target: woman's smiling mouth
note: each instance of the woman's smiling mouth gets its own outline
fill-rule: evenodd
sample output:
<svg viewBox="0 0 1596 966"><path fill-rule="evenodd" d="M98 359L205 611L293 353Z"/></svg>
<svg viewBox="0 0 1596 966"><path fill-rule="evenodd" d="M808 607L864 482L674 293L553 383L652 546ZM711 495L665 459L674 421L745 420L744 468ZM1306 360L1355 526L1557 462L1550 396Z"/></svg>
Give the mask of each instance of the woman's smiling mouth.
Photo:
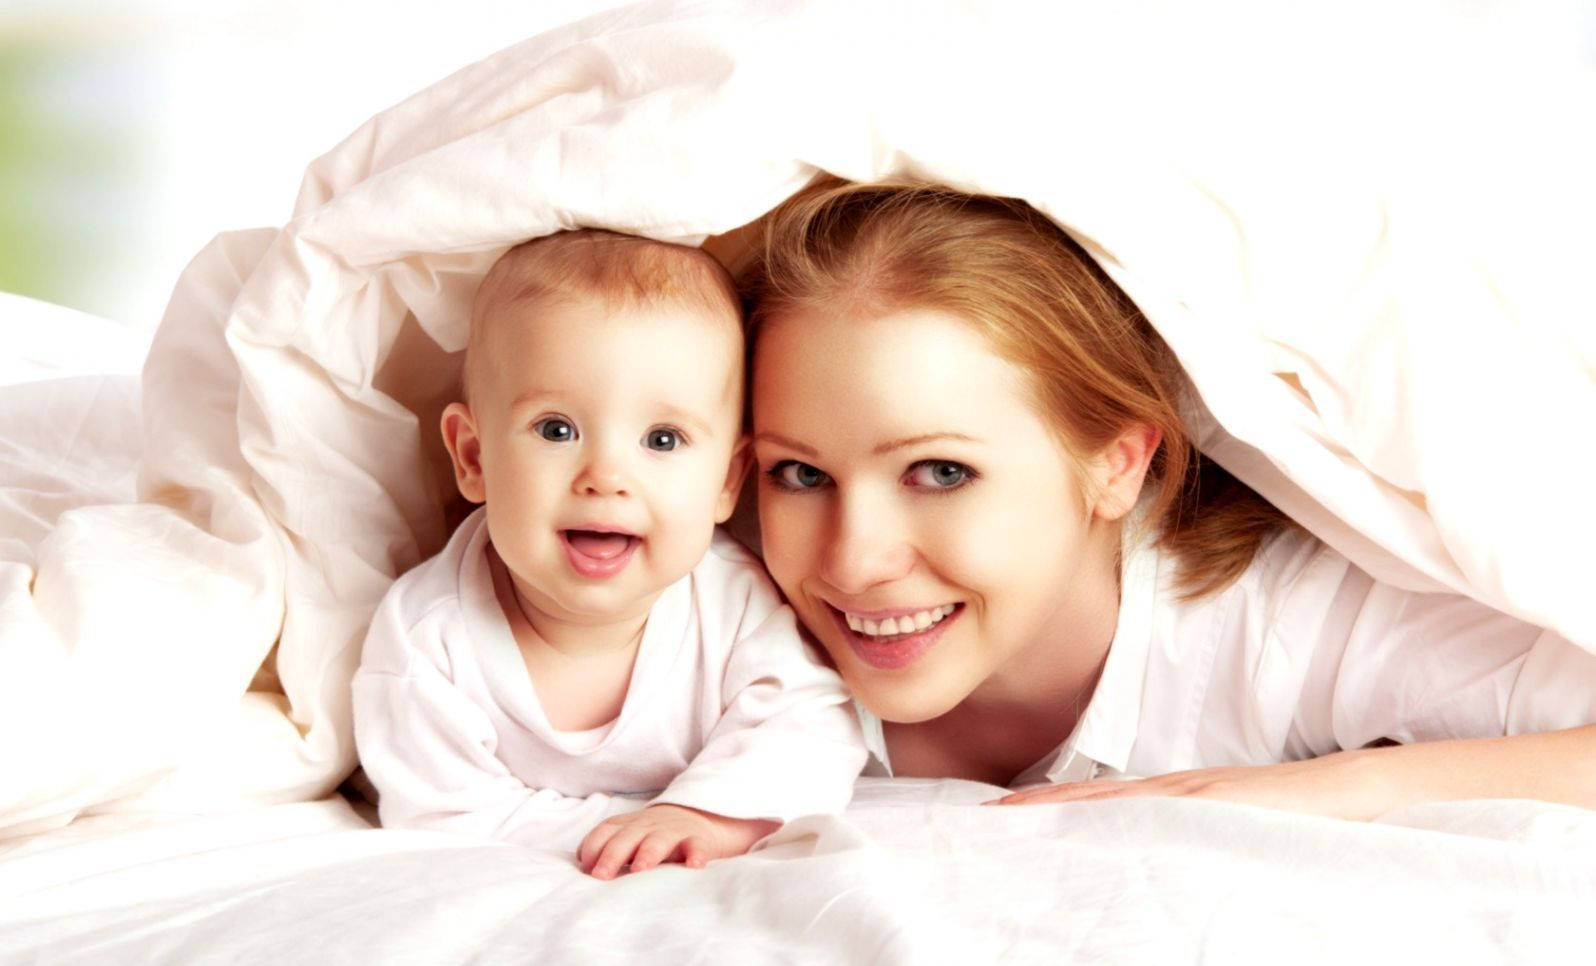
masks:
<svg viewBox="0 0 1596 966"><path fill-rule="evenodd" d="M946 629L963 611L963 605L950 603L916 611L889 613L875 612L870 615L845 611L827 604L834 621L857 656L867 664L878 669L891 670L904 667L916 661L934 645Z"/></svg>

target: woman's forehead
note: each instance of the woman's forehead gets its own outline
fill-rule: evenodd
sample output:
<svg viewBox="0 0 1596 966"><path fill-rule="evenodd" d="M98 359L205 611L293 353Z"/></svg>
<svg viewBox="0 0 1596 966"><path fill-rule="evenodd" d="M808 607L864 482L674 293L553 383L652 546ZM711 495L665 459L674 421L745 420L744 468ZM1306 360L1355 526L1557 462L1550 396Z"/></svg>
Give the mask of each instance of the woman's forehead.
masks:
<svg viewBox="0 0 1596 966"><path fill-rule="evenodd" d="M995 354L969 321L939 310L913 309L867 319L849 319L819 314L780 320L761 334L755 360L753 399L756 428L796 439L815 435L848 436L872 450L893 441L940 434L979 437L990 433L993 421L1037 420L1028 378L1020 368Z"/></svg>
<svg viewBox="0 0 1596 966"><path fill-rule="evenodd" d="M785 367L798 367L811 374L845 373L865 368L864 363L897 360L899 371L912 362L921 377L954 374L964 361L978 366L977 376L996 376L1007 363L996 355L974 323L954 313L935 308L909 308L867 314L835 313L819 309L773 319L760 329L755 356Z"/></svg>

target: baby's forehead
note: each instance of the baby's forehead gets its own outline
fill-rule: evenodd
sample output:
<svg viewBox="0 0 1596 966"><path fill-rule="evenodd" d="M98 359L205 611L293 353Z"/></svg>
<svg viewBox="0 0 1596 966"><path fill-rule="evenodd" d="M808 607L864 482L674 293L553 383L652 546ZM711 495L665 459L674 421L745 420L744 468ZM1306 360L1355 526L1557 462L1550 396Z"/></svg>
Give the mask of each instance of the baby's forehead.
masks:
<svg viewBox="0 0 1596 966"><path fill-rule="evenodd" d="M526 292L478 307L475 324L488 331L481 334L508 333L529 336L534 340L547 335L564 335L563 329L575 325L590 331L644 327L657 332L665 331L675 340L697 344L708 350L726 348L740 361L744 337L742 318L735 311L694 298L670 295L640 297L599 292L554 291Z"/></svg>
<svg viewBox="0 0 1596 966"><path fill-rule="evenodd" d="M608 299L594 295L536 293L482 307L477 322L486 332L474 332L474 347L467 359L467 393L482 390L517 398L524 394L613 393L637 403L641 400L712 419L725 407L739 408L743 390L744 361L741 319L737 312L685 299Z"/></svg>

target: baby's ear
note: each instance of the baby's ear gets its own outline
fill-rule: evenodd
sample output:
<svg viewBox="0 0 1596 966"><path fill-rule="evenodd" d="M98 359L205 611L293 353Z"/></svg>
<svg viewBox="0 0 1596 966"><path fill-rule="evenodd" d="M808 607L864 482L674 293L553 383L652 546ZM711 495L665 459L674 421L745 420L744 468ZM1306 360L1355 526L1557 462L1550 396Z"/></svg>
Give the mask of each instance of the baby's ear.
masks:
<svg viewBox="0 0 1596 966"><path fill-rule="evenodd" d="M1094 478L1092 513L1098 518L1112 521L1120 519L1134 507L1140 495L1145 477L1162 437L1161 429L1147 423L1133 423L1117 436L1092 462L1091 473Z"/></svg>
<svg viewBox="0 0 1596 966"><path fill-rule="evenodd" d="M443 410L440 421L443 439L452 459L458 489L463 497L474 503L483 503L486 498L485 484L483 480L480 457L481 445L477 428L468 405L462 402L452 402Z"/></svg>
<svg viewBox="0 0 1596 966"><path fill-rule="evenodd" d="M752 452L749 436L743 435L733 448L725 482L717 500L715 515L715 523L724 523L731 515L736 506L741 488L752 464Z"/></svg>

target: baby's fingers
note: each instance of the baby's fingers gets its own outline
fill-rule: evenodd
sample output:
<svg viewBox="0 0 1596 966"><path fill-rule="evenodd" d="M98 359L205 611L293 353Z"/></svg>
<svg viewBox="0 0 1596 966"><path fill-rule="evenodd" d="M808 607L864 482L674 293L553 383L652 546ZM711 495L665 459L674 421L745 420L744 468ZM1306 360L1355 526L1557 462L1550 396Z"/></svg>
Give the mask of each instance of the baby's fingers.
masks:
<svg viewBox="0 0 1596 966"><path fill-rule="evenodd" d="M606 845L620 829L621 826L605 822L596 826L585 836L578 849L577 856L579 866L584 873L590 873Z"/></svg>
<svg viewBox="0 0 1596 966"><path fill-rule="evenodd" d="M656 831L643 839L636 849L630 863L631 871L638 872L653 868L670 857L676 849L680 839L678 835L667 832Z"/></svg>
<svg viewBox="0 0 1596 966"><path fill-rule="evenodd" d="M619 829L605 844L589 872L593 877L603 880L613 879L631 860L643 835L642 832L628 826Z"/></svg>
<svg viewBox="0 0 1596 966"><path fill-rule="evenodd" d="M682 841L680 848L682 852L684 864L690 868L703 868L712 856L705 839L698 836L691 836Z"/></svg>

